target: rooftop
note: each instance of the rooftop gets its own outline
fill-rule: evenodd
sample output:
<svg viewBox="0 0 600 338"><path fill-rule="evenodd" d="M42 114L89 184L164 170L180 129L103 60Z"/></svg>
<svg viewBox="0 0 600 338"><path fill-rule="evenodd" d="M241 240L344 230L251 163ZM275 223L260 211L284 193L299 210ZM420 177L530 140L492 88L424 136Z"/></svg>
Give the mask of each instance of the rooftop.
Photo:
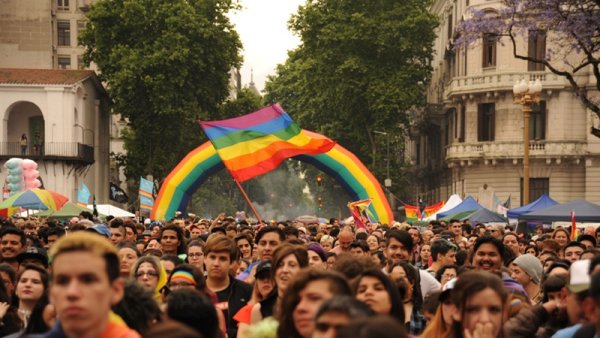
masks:
<svg viewBox="0 0 600 338"><path fill-rule="evenodd" d="M88 70L74 70L52 69L28 69L6 68L0 68L0 84L14 84L29 85L33 84L46 85L73 85L91 76L95 75L94 71Z"/></svg>

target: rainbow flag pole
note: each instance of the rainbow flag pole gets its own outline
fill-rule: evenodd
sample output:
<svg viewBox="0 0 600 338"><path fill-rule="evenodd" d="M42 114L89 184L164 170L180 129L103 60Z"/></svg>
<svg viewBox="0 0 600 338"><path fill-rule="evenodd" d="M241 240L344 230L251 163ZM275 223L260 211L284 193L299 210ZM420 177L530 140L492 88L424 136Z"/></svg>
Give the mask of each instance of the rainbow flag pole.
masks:
<svg viewBox="0 0 600 338"><path fill-rule="evenodd" d="M305 154L319 154L328 152L336 143L325 137L314 137L303 131L277 103L249 114L233 118L216 121L199 121L200 125L211 142L223 163L228 170L259 221L260 217L251 203L240 183L273 170L287 158Z"/></svg>

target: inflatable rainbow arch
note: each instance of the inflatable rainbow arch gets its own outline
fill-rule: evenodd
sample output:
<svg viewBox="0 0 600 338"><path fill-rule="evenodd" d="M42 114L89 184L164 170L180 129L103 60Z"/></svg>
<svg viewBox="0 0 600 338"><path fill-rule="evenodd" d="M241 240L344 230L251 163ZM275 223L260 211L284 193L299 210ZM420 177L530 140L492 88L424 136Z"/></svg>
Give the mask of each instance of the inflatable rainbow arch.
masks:
<svg viewBox="0 0 600 338"><path fill-rule="evenodd" d="M378 222L390 225L393 221L393 214L387 199L378 181L359 159L352 153L337 143L331 150L324 154L312 155L302 155L294 157L295 159L312 164L336 180L349 194L353 201L368 199L372 201L369 209ZM193 194L208 177L224 168L222 161L209 140L186 155L184 159L172 170L163 183L155 201L150 217L154 220L168 220L173 218L177 211L185 211L189 200Z"/></svg>

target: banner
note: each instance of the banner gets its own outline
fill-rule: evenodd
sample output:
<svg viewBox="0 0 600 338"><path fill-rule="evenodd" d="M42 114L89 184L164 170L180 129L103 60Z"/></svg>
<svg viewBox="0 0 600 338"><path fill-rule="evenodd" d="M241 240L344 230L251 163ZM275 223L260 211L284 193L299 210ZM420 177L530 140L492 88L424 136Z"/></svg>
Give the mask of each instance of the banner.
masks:
<svg viewBox="0 0 600 338"><path fill-rule="evenodd" d="M153 182L143 178L144 177L140 177L139 200L140 198L140 211L144 211L151 212L153 207L154 202L153 191L154 186Z"/></svg>
<svg viewBox="0 0 600 338"><path fill-rule="evenodd" d="M111 182L110 184L109 193L109 199L119 203L127 203L129 199L127 195L124 190L123 190L117 185Z"/></svg>
<svg viewBox="0 0 600 338"><path fill-rule="evenodd" d="M89 199L91 195L91 193L89 189L86 185L83 181L77 195L77 205L84 207L86 207L89 203Z"/></svg>

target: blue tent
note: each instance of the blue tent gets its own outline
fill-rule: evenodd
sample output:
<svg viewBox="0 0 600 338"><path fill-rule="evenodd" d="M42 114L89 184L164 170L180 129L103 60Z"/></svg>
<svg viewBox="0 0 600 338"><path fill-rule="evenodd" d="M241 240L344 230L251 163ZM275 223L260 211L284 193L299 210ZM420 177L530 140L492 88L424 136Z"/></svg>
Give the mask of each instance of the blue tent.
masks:
<svg viewBox="0 0 600 338"><path fill-rule="evenodd" d="M471 211L478 210L482 208L483 208L473 197L469 196L464 200L460 203L460 204L453 208L444 212L436 214L436 219L440 219L449 215L452 215L460 212L467 211Z"/></svg>
<svg viewBox="0 0 600 338"><path fill-rule="evenodd" d="M544 193L541 197L527 205L512 209L508 210L507 214L508 218L518 219L521 216L530 212L547 208L548 207L553 206L559 204L557 202Z"/></svg>
<svg viewBox="0 0 600 338"><path fill-rule="evenodd" d="M582 200L578 200L563 204L556 205L536 211L531 212L521 216L520 219L529 220L534 220L546 222L562 221L567 222L571 221L571 212L574 210L576 222L600 222L600 205L595 204Z"/></svg>
<svg viewBox="0 0 600 338"><path fill-rule="evenodd" d="M473 213L460 219L461 220L470 220L471 224L482 223L507 223L507 219L501 215L491 211L485 208L481 208Z"/></svg>

